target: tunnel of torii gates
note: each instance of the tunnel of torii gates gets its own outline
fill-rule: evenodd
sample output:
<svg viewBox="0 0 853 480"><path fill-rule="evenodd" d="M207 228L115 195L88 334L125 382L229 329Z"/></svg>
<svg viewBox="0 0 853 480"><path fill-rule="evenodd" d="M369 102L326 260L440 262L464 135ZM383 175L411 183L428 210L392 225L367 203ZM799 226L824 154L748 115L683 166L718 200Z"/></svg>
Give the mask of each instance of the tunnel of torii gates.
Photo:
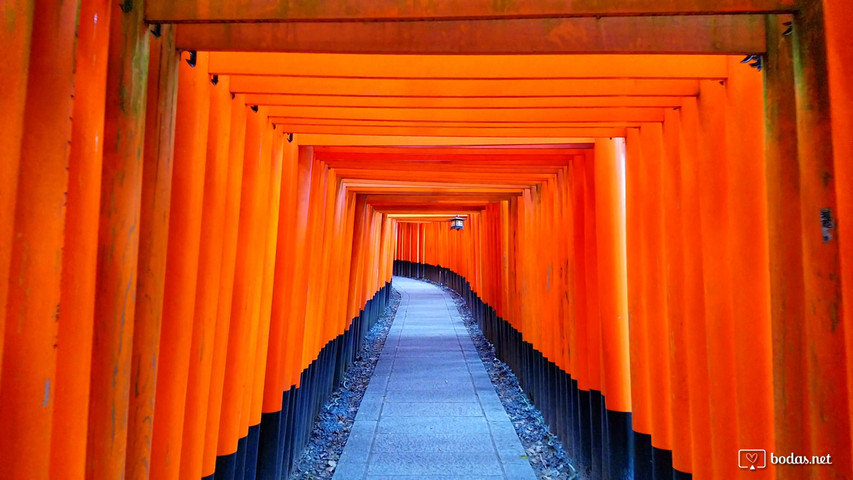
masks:
<svg viewBox="0 0 853 480"><path fill-rule="evenodd" d="M713 478L850 479L853 366L853 285L853 104L853 9L846 0L587 0L526 2L333 0L325 1L9 0L2 2L0 131L0 477L6 479L275 479L287 477L320 409L389 299L392 273L442 282L462 294L500 357L510 365L585 479ZM832 466L772 466L769 455L831 456ZM767 469L743 470L742 448L768 451ZM448 219L465 217L464 230L451 231Z"/></svg>

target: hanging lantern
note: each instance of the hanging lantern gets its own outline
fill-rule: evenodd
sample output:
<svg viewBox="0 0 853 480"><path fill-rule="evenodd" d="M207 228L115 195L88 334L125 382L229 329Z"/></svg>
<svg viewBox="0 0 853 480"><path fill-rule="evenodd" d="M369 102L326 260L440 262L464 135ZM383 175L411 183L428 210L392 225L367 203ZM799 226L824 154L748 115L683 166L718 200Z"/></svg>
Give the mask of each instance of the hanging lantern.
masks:
<svg viewBox="0 0 853 480"><path fill-rule="evenodd" d="M450 222L451 228L453 230L462 230L464 227L464 218L460 216L456 215Z"/></svg>

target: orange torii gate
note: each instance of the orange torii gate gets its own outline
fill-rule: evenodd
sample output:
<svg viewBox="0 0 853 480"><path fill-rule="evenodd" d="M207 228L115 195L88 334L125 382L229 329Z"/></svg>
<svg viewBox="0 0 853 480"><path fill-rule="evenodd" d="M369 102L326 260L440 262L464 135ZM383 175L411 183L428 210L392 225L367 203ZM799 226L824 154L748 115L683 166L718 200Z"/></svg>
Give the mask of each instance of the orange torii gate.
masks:
<svg viewBox="0 0 853 480"><path fill-rule="evenodd" d="M8 478L278 478L290 468L316 413L388 298L391 269L446 282L464 294L499 352L511 364L582 468L594 478L618 478L632 463L635 478L738 477L737 449L759 447L781 454L832 455L833 467L767 466L776 478L847 478L853 475L850 413L853 407L851 302L853 182L850 165L853 48L845 33L853 15L842 0L641 0L376 2L371 0L134 2L14 0L3 8L9 27L0 34L6 90L0 155L0 455ZM466 229L451 233L445 220L466 214ZM746 55L759 56L763 75L738 62Z"/></svg>

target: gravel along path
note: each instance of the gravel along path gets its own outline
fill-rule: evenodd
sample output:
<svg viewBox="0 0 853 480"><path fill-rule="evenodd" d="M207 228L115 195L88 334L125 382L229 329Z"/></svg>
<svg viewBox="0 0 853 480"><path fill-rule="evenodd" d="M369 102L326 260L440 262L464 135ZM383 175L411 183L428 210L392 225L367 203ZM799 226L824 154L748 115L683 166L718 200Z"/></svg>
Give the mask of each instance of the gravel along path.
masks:
<svg viewBox="0 0 853 480"><path fill-rule="evenodd" d="M362 399L381 353L398 308L401 296L396 290L392 290L391 301L384 313L368 333L356 359L347 370L340 387L332 395L321 411L314 425L311 437L305 449L297 460L290 478L292 480L327 480L332 478L335 468L345 445Z"/></svg>
<svg viewBox="0 0 853 480"><path fill-rule="evenodd" d="M531 402L519 385L517 378L509 367L497 357L493 346L484 336L463 299L450 288L441 286L452 295L465 324L489 376L508 415L515 428L535 473L540 480L575 480L581 478L573 467L559 439L551 433L540 412Z"/></svg>

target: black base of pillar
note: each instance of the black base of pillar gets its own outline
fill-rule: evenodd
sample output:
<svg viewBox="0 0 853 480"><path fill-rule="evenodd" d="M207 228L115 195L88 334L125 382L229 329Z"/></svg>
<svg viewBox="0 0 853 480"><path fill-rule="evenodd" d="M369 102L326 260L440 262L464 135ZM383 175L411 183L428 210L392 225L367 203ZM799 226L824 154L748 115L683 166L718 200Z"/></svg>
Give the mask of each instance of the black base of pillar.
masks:
<svg viewBox="0 0 853 480"><path fill-rule="evenodd" d="M652 450L652 456L653 474L655 480L672 480L673 476L672 455L672 451L653 447Z"/></svg>
<svg viewBox="0 0 853 480"><path fill-rule="evenodd" d="M215 480L235 480L237 468L237 452L227 455L217 456L216 463L216 468L214 476Z"/></svg>
<svg viewBox="0 0 853 480"><path fill-rule="evenodd" d="M634 432L634 478L637 480L653 480L652 448L650 435Z"/></svg>
<svg viewBox="0 0 853 480"><path fill-rule="evenodd" d="M632 451L633 447L632 414L627 412L617 412L606 410L605 417L606 458L603 463L605 467L602 476L603 480L621 480L627 478L632 478L634 472Z"/></svg>
<svg viewBox="0 0 853 480"><path fill-rule="evenodd" d="M258 457L260 425L249 426L247 438L246 457L244 471L244 480L256 480Z"/></svg>

